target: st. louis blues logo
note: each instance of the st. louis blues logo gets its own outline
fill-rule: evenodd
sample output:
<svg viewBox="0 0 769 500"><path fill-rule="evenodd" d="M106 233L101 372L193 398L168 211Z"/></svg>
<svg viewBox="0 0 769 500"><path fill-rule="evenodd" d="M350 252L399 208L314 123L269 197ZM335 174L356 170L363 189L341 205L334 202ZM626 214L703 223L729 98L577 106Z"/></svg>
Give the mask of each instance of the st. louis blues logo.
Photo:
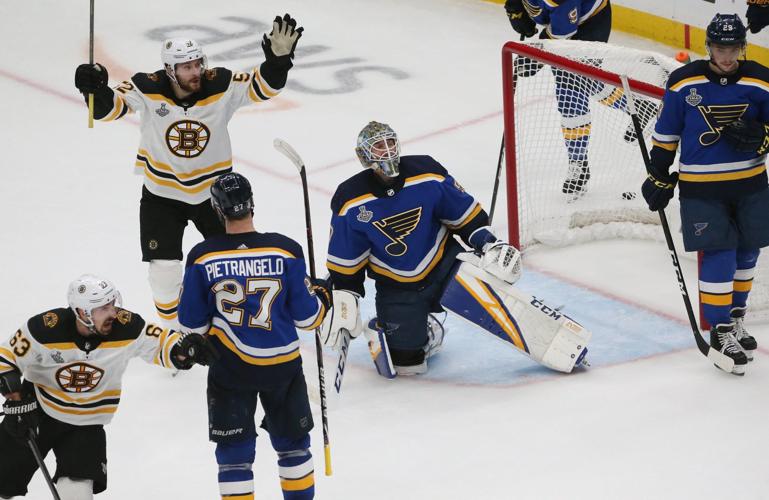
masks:
<svg viewBox="0 0 769 500"><path fill-rule="evenodd" d="M357 216L357 220L361 222L366 223L370 222L370 221L373 216L373 212L366 209L365 205L363 205L359 207L359 212Z"/></svg>
<svg viewBox="0 0 769 500"><path fill-rule="evenodd" d="M703 223L695 223L694 222L695 236L701 236L703 231L708 227L709 223L705 222Z"/></svg>
<svg viewBox="0 0 769 500"><path fill-rule="evenodd" d="M728 124L739 119L744 113L749 105L747 104L736 104L732 105L698 106L698 109L703 117L709 129L708 131L702 133L699 137L699 141L701 145L706 146L712 145L720 138L723 127Z"/></svg>
<svg viewBox="0 0 769 500"><path fill-rule="evenodd" d="M422 206L373 222L374 226L382 232L392 242L385 246L387 253L393 256L401 256L406 253L408 247L403 241L417 226L421 218Z"/></svg>
<svg viewBox="0 0 769 500"><path fill-rule="evenodd" d="M703 98L697 94L697 88L693 88L689 90L689 95L684 99L689 105L694 107L698 106L701 102Z"/></svg>

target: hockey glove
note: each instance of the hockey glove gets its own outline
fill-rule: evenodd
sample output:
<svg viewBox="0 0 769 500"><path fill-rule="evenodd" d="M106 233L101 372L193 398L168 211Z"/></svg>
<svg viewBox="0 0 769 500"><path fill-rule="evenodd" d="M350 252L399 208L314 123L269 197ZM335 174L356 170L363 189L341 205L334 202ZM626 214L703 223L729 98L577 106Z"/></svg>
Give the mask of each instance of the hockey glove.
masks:
<svg viewBox="0 0 769 500"><path fill-rule="evenodd" d="M678 179L678 173L675 172L670 174L658 172L655 174L649 173L641 188L643 196L647 203L650 210L655 211L661 210L665 208L674 194L674 189Z"/></svg>
<svg viewBox="0 0 769 500"><path fill-rule="evenodd" d="M505 3L505 8L511 25L514 30L524 38L532 37L537 33L536 24L527 13L523 6L522 0L507 0Z"/></svg>
<svg viewBox="0 0 769 500"><path fill-rule="evenodd" d="M205 336L197 333L189 333L183 335L182 339L177 342L172 350L171 357L174 364L178 369L185 370L190 369L195 363L206 366L219 359L220 355L211 343L207 340Z"/></svg>
<svg viewBox="0 0 769 500"><path fill-rule="evenodd" d="M273 23L273 28L270 33L263 36L262 46L267 60L273 60L287 56L292 60L298 39L302 36L303 31L302 27L297 28L296 20L292 18L289 14L285 14L283 18L277 15Z"/></svg>
<svg viewBox="0 0 769 500"><path fill-rule="evenodd" d="M97 63L93 64L82 64L77 67L75 75L75 85L79 91L85 94L93 93L108 86L108 72L106 68L100 64Z"/></svg>
<svg viewBox="0 0 769 500"><path fill-rule="evenodd" d="M502 241L498 241L493 243L487 243L483 249L481 261L481 267L486 271L509 284L513 284L518 281L521 275L521 269L520 252L514 247Z"/></svg>
<svg viewBox="0 0 769 500"><path fill-rule="evenodd" d="M311 284L310 287L311 292L315 294L323 305L326 311L330 310L332 306L332 294L331 290L332 288L330 280L315 278L308 278Z"/></svg>
<svg viewBox="0 0 769 500"><path fill-rule="evenodd" d="M324 345L333 349L338 350L342 344L344 335L348 335L352 338L357 337L363 331L359 308L359 295L353 292L346 290L333 290L333 307L330 312L326 316L320 328L320 338Z"/></svg>
<svg viewBox="0 0 769 500"><path fill-rule="evenodd" d="M748 23L748 29L754 34L760 32L765 26L769 25L769 0L748 0L748 6L746 16Z"/></svg>
<svg viewBox="0 0 769 500"><path fill-rule="evenodd" d="M17 401L7 400L3 405L3 409L5 416L2 422L2 427L14 438L25 443L30 436L30 429L36 435L38 431L39 421L38 404L36 399L32 394Z"/></svg>
<svg viewBox="0 0 769 500"><path fill-rule="evenodd" d="M736 151L744 153L755 153L759 155L765 154L769 148L769 125L761 123L757 121L746 121L741 118L724 126L721 133L728 142L734 147Z"/></svg>

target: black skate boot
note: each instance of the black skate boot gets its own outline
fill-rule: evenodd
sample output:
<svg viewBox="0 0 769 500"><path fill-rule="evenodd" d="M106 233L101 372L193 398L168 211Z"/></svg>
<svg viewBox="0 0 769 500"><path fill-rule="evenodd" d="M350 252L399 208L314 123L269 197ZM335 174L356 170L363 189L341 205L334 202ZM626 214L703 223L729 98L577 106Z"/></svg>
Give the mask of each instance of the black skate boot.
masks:
<svg viewBox="0 0 769 500"><path fill-rule="evenodd" d="M710 346L734 360L734 367L732 373L742 376L745 372L745 368L748 362L747 356L734 336L735 332L735 323L720 324L710 330Z"/></svg>
<svg viewBox="0 0 769 500"><path fill-rule="evenodd" d="M587 190L587 184L590 178L590 173L587 160L570 160L567 175L562 187L562 192L567 195L568 201L574 201L584 195Z"/></svg>
<svg viewBox="0 0 769 500"><path fill-rule="evenodd" d="M748 361L752 361L754 356L754 352L757 348L757 341L753 336L749 335L744 326L744 317L746 312L746 308L733 308L730 313L732 319L735 323L735 337L745 353Z"/></svg>
<svg viewBox="0 0 769 500"><path fill-rule="evenodd" d="M657 111L657 105L651 101L643 100L637 101L637 112L641 130L643 131L653 116L655 116ZM626 143L632 143L636 141L637 137L634 126L631 119L631 123L627 127L623 137Z"/></svg>

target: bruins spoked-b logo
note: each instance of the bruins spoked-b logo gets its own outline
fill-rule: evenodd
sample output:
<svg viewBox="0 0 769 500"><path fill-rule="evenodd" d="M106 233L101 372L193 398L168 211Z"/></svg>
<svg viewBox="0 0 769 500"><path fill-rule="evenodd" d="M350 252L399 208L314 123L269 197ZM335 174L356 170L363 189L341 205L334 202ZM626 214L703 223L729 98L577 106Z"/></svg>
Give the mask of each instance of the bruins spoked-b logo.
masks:
<svg viewBox="0 0 769 500"><path fill-rule="evenodd" d="M737 104L733 105L727 105L697 106L700 112L709 128L710 129L699 136L699 141L701 145L706 146L712 145L720 138L723 127L728 124L741 118L749 105L747 104Z"/></svg>
<svg viewBox="0 0 769 500"><path fill-rule="evenodd" d="M59 385L64 391L74 393L88 392L94 389L102 379L104 374L104 370L82 362L78 362L63 367L56 372L56 379Z"/></svg>
<svg viewBox="0 0 769 500"><path fill-rule="evenodd" d="M421 217L422 207L418 207L374 222L374 226L378 229L388 238L393 242L385 246L387 253L393 256L400 256L406 253L408 247L403 240L415 229L419 222Z"/></svg>
<svg viewBox="0 0 769 500"><path fill-rule="evenodd" d="M184 158L192 158L196 157L202 153L208 144L210 137L210 131L207 126L198 121L190 120L182 120L172 124L167 130L166 135L166 143L171 152L175 155Z"/></svg>

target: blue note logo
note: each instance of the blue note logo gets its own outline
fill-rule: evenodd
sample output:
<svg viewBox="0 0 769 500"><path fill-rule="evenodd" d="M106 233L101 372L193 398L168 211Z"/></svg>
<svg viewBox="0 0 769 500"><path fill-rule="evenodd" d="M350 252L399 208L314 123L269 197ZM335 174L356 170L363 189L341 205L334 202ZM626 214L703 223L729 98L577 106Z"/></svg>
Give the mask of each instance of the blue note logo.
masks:
<svg viewBox="0 0 769 500"><path fill-rule="evenodd" d="M419 223L421 218L422 206L373 222L374 226L386 236L392 242L384 247L388 254L397 257L405 254L409 247L403 241L408 235L412 233Z"/></svg>
<svg viewBox="0 0 769 500"><path fill-rule="evenodd" d="M701 236L703 231L708 227L709 223L705 222L700 222L702 223L696 223L692 224L694 225L695 233L694 231L695 236Z"/></svg>

